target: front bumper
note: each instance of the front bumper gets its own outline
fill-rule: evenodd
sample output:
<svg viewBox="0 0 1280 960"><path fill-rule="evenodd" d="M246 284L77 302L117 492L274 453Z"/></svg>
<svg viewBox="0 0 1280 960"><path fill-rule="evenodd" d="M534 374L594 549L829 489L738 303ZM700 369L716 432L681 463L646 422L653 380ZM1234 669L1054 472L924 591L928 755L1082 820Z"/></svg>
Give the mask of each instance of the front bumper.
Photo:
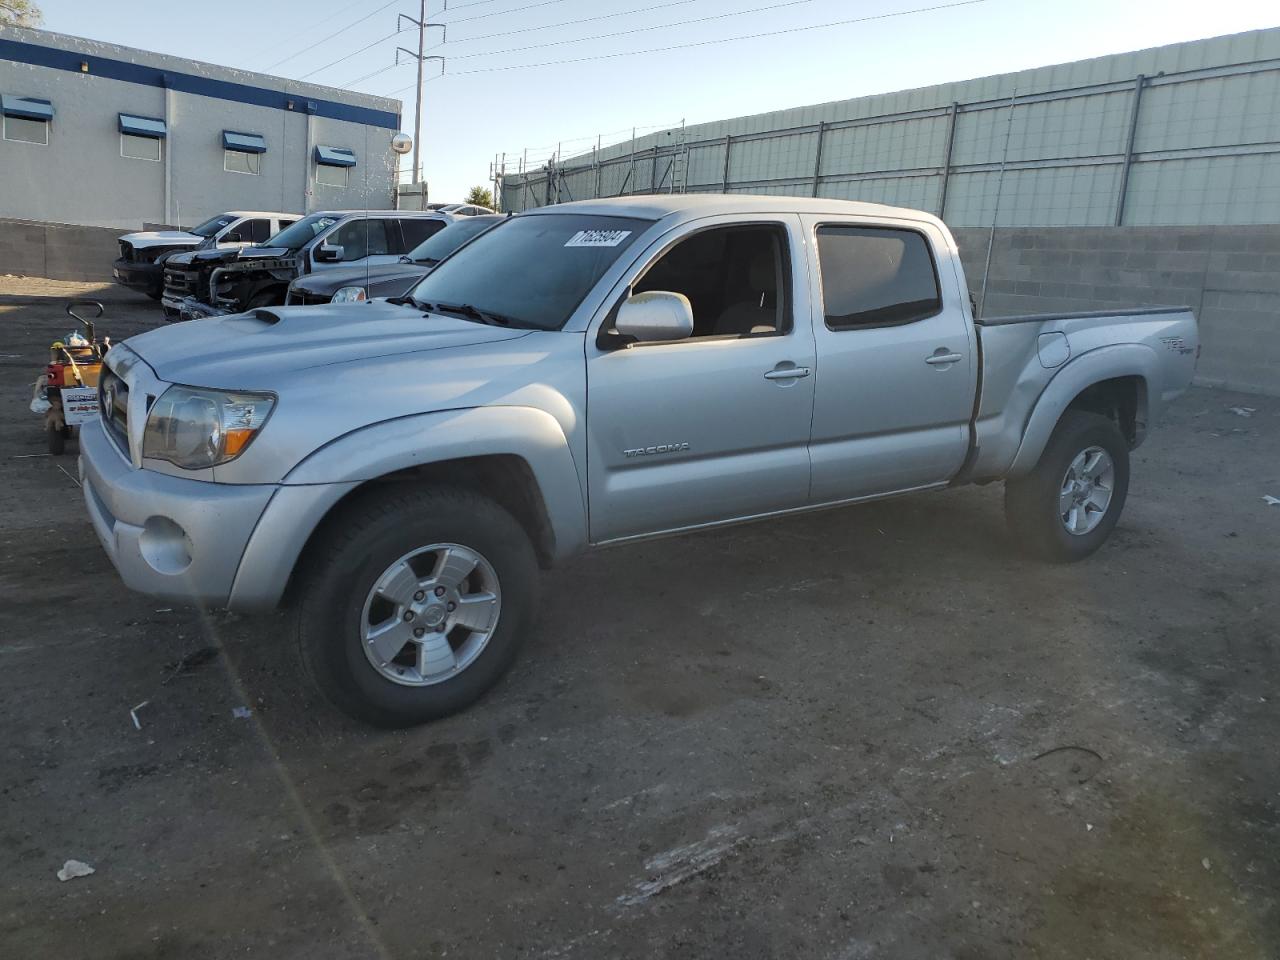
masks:
<svg viewBox="0 0 1280 960"><path fill-rule="evenodd" d="M82 427L80 469L84 497L95 533L126 585L133 590L180 602L193 602L216 607L227 606L235 577L249 539L277 489L276 485L231 485L181 478L131 466L105 432L100 420Z"/></svg>
<svg viewBox="0 0 1280 960"><path fill-rule="evenodd" d="M130 261L118 258L113 264L113 278L115 282L128 287L149 292L159 292L163 286L163 268L161 264Z"/></svg>
<svg viewBox="0 0 1280 960"><path fill-rule="evenodd" d="M228 315L230 311L207 304L191 296L179 298L165 293L161 301L166 313L171 313L178 319L183 321L216 316Z"/></svg>

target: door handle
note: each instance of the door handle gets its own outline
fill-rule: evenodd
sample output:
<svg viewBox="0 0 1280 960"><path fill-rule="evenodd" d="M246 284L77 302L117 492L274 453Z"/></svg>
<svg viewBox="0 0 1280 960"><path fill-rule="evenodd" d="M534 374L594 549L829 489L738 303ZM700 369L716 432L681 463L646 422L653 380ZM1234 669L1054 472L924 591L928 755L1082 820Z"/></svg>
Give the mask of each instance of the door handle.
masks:
<svg viewBox="0 0 1280 960"><path fill-rule="evenodd" d="M788 368L776 368L769 371L764 374L765 379L774 381L798 379L806 377L810 375L810 368L806 367L790 367Z"/></svg>
<svg viewBox="0 0 1280 960"><path fill-rule="evenodd" d="M940 351L924 359L926 363L932 365L944 365L958 362L962 360L963 356L957 353L944 353Z"/></svg>

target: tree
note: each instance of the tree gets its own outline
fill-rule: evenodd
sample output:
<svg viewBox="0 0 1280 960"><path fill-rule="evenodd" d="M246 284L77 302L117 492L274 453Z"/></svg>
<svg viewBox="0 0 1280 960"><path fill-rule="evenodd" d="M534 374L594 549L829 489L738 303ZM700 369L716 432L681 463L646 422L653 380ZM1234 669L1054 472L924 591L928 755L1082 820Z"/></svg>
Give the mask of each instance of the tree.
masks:
<svg viewBox="0 0 1280 960"><path fill-rule="evenodd" d="M43 21L43 15L38 5L32 0L0 0L0 25L12 25L24 27L38 27Z"/></svg>
<svg viewBox="0 0 1280 960"><path fill-rule="evenodd" d="M470 190L466 197L464 202L468 204L484 206L490 208L494 207L493 197L490 189L482 186L474 186Z"/></svg>

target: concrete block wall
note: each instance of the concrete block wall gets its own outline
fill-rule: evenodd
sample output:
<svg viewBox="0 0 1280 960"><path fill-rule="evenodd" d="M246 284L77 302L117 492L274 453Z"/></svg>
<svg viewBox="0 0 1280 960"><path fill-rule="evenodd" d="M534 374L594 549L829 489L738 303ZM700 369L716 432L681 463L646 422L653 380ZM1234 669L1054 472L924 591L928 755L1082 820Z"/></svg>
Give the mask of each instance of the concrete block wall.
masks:
<svg viewBox="0 0 1280 960"><path fill-rule="evenodd" d="M1196 381L1203 385L1280 396L1280 225L1249 226L1000 228L996 231L983 315L992 316L1041 312L1120 309L1137 306L1186 305L1194 309L1200 322L1202 349ZM954 230L972 293L979 297L990 231L964 227Z"/></svg>
<svg viewBox="0 0 1280 960"><path fill-rule="evenodd" d="M6 274L64 280L112 282L112 263L119 254L118 239L123 231L112 228L48 224L36 222L0 219L0 274Z"/></svg>

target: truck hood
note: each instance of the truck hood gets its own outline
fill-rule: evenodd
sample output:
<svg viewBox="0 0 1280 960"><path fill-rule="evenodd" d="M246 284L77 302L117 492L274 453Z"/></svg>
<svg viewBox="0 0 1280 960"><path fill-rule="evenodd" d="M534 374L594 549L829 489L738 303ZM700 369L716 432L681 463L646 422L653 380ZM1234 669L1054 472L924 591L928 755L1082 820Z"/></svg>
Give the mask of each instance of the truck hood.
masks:
<svg viewBox="0 0 1280 960"><path fill-rule="evenodd" d="M140 249L158 246L177 246L181 245L196 246L204 241L203 237L184 231L145 231L122 235L118 240L130 243L136 249Z"/></svg>
<svg viewBox="0 0 1280 960"><path fill-rule="evenodd" d="M297 279L293 284L294 288L314 294L331 295L342 287L354 285L368 288L371 284L390 279L423 277L432 270L429 265L414 263L395 263L366 267L347 267L326 269Z"/></svg>
<svg viewBox="0 0 1280 960"><path fill-rule="evenodd" d="M413 353L511 340L529 334L529 330L489 326L441 314L424 314L413 308L379 300L351 304L263 308L250 313L188 321L149 331L126 341L131 349L139 355L163 381L228 389L273 389L290 375L325 376L314 369L382 357L400 358Z"/></svg>

